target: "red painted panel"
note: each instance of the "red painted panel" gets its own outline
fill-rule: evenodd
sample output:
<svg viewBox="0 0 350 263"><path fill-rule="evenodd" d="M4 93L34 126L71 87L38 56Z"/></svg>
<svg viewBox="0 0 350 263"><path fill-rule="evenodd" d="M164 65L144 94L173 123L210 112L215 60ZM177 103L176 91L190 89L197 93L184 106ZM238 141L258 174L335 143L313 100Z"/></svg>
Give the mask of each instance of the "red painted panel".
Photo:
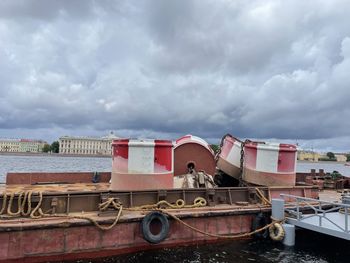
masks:
<svg viewBox="0 0 350 263"><path fill-rule="evenodd" d="M188 135L184 136L176 140L176 144L177 144L183 140L191 139L191 135Z"/></svg>
<svg viewBox="0 0 350 263"><path fill-rule="evenodd" d="M223 147L222 145L220 156L225 159L227 158L227 157L234 145L235 140L233 140L235 139L229 136L227 136L224 138Z"/></svg>
<svg viewBox="0 0 350 263"><path fill-rule="evenodd" d="M119 140L115 140L112 145L113 147L113 155L114 157L119 156L124 158L128 158L128 146L129 140L127 139L123 139Z"/></svg>
<svg viewBox="0 0 350 263"><path fill-rule="evenodd" d="M129 140L127 139L123 139L119 140L115 140L113 143L113 158L112 171L115 172L128 173L128 151L129 149L128 144Z"/></svg>
<svg viewBox="0 0 350 263"><path fill-rule="evenodd" d="M295 159L297 152L296 154L296 149L294 145L290 145L280 144L279 157L278 162L278 166L277 170L279 173L288 172L295 172L295 165L296 157ZM294 149L293 147L289 148L289 146L294 146Z"/></svg>
<svg viewBox="0 0 350 263"><path fill-rule="evenodd" d="M161 140L155 140L154 159L154 172L156 173L160 173L171 172L172 170L173 155L172 146L173 148L172 143L171 141Z"/></svg>
<svg viewBox="0 0 350 263"><path fill-rule="evenodd" d="M247 144L246 144L244 148L244 167L250 169L256 169L257 151L257 143L255 142L251 142Z"/></svg>

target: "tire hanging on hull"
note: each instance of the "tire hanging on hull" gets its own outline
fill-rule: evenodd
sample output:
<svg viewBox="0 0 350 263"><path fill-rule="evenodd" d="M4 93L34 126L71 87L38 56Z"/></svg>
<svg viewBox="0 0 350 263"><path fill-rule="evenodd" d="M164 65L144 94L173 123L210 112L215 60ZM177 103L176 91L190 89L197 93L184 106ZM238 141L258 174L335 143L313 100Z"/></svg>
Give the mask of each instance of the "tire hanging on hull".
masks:
<svg viewBox="0 0 350 263"><path fill-rule="evenodd" d="M144 239L150 243L155 244L157 244L163 241L167 236L169 232L169 222L166 216L162 213L157 211L153 211L146 215L143 219L141 223L141 229ZM157 221L160 223L161 227L160 231L156 234L153 234L151 230L151 225L153 221Z"/></svg>

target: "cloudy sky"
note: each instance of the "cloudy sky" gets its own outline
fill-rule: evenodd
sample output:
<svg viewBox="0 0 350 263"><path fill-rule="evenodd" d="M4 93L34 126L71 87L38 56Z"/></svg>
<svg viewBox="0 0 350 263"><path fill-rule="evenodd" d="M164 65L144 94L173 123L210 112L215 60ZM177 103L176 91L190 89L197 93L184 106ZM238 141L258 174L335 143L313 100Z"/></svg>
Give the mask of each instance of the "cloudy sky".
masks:
<svg viewBox="0 0 350 263"><path fill-rule="evenodd" d="M0 137L19 137L40 138L52 141L63 135L79 135L102 136L113 130L116 134L125 137L176 138L189 132L215 143L227 132L242 138L251 138L298 142L303 148L348 151L350 147L350 1L288 1L204 0L192 1L186 0L166 1L160 0L90 1L2 0L0 4Z"/></svg>

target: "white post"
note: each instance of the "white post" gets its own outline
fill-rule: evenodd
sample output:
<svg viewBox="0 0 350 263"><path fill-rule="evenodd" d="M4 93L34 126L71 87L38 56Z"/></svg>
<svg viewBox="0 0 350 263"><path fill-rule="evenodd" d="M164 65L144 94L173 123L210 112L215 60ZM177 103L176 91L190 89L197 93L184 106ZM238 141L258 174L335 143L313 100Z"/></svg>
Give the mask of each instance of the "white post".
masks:
<svg viewBox="0 0 350 263"><path fill-rule="evenodd" d="M272 199L272 216L273 220L283 220L284 218L284 199Z"/></svg>
<svg viewBox="0 0 350 263"><path fill-rule="evenodd" d="M283 241L282 241L285 246L294 246L295 244L295 226L290 224L283 224L282 226L285 232L285 235Z"/></svg>

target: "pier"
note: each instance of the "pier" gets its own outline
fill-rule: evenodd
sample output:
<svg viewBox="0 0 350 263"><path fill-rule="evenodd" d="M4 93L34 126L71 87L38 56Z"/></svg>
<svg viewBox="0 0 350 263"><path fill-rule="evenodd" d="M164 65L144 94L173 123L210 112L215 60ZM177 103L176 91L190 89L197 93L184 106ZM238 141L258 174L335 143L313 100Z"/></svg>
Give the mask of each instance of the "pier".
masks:
<svg viewBox="0 0 350 263"><path fill-rule="evenodd" d="M321 200L285 194L281 194L282 199L274 199L275 209L284 209L286 222L287 224L332 236L348 240L350 240L350 232L349 217L350 211L349 198L343 198L343 203L332 202ZM290 201L295 199L295 205L292 207L284 207L284 201L286 200Z"/></svg>

